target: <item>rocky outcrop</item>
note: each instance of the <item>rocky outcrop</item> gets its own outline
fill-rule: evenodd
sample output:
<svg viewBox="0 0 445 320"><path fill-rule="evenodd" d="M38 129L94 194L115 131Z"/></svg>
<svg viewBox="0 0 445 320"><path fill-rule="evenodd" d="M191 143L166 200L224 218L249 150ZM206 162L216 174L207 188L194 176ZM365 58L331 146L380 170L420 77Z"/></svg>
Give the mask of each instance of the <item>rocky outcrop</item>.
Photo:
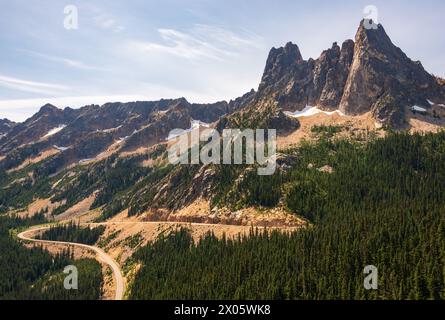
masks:
<svg viewBox="0 0 445 320"><path fill-rule="evenodd" d="M316 95L314 99L317 105L324 110L335 110L338 106L342 98L347 79L348 79L349 71L352 63L354 52L354 43L352 40L348 40L343 43L338 56L333 59L328 68L324 70L325 74L325 79L321 93ZM338 47L337 45L335 51L337 54ZM323 56L319 60L323 60ZM318 97L318 103L316 102Z"/></svg>
<svg viewBox="0 0 445 320"><path fill-rule="evenodd" d="M16 124L16 123L5 118L6 119L0 119L0 136L6 135L6 134L12 130L12 129Z"/></svg>
<svg viewBox="0 0 445 320"><path fill-rule="evenodd" d="M311 60L307 61L303 60L298 46L290 42L283 48L274 48L270 51L263 76L257 94L256 101L266 99L273 97L279 104L282 109L286 110L294 108L303 108L307 104L313 90L313 72L315 65L315 61Z"/></svg>
<svg viewBox="0 0 445 320"><path fill-rule="evenodd" d="M378 25L377 29L366 29L362 21L356 36L355 41L354 57L350 72L339 107L342 112L354 115L372 111L377 120L392 125L401 126L404 107L416 105L424 106L426 108L430 107L427 99L441 99L442 91L435 77L426 72L420 62L414 62L405 55L402 50L394 45L386 33L382 25Z"/></svg>
<svg viewBox="0 0 445 320"><path fill-rule="evenodd" d="M272 98L282 110L289 111L301 110L308 105L315 106L328 111L339 110L348 115L356 115L371 112L378 122L393 127L401 127L404 123L404 110L414 105L418 105L427 108L431 107L429 101L445 101L445 88L444 81L435 77L424 70L421 63L413 61L406 56L400 48L396 47L386 33L382 25L378 25L377 29L367 29L363 20L358 29L355 40L346 40L340 48L336 42L331 48L323 52L318 59L304 60L297 45L288 42L285 47L272 49L267 60L263 77L257 93L253 99L253 104L266 98Z"/></svg>
<svg viewBox="0 0 445 320"><path fill-rule="evenodd" d="M289 71L295 68L295 66L304 62L298 46L290 42L285 45L287 46L278 49L272 48L268 56L264 72L261 83L259 87L260 92L270 86L275 86L279 82L285 77L289 75Z"/></svg>
<svg viewBox="0 0 445 320"><path fill-rule="evenodd" d="M4 154L22 145L37 141L44 136L51 130L61 125L65 125L71 122L80 112L80 110L76 110L69 108L63 110L49 104L46 104L33 116L24 122L14 126L0 142L0 154Z"/></svg>
<svg viewBox="0 0 445 320"><path fill-rule="evenodd" d="M256 96L256 92L253 88L251 91L247 93L240 97L230 101L228 107L228 114L235 112L244 108L251 104L254 100Z"/></svg>

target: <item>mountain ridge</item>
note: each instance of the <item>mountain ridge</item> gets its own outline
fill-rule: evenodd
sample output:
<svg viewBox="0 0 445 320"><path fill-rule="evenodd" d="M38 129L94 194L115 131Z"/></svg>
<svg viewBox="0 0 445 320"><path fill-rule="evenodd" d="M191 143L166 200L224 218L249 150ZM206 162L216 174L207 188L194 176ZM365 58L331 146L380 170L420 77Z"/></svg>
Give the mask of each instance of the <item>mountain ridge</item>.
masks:
<svg viewBox="0 0 445 320"><path fill-rule="evenodd" d="M420 62L415 62L408 58L402 50L393 44L382 25L378 24L377 29L366 29L364 20L362 20L358 29L354 40L349 39L344 42L340 48L336 42L331 48L323 51L319 58L304 60L297 45L290 42L278 49L274 48L270 51L263 77L257 94L261 97L272 96L282 109L289 111L299 111L309 105L318 107L327 111L338 110L347 115L358 115L371 112L377 121L389 127L400 128L404 126L403 120L405 108L417 105L430 109L430 101L437 103L445 101L445 87L441 79L433 76L424 70Z"/></svg>
<svg viewBox="0 0 445 320"><path fill-rule="evenodd" d="M420 106L433 119L445 114L445 108L440 108L445 102L445 81L426 72L420 62L413 61L404 54L402 50L393 44L382 25L378 25L376 29L366 29L365 20L361 20L354 40L348 38L340 46L335 42L316 59L304 60L298 46L289 41L285 46L271 49L267 58L262 78L257 90L253 90L236 99L208 104L190 103L184 98L122 103L107 103L101 106L89 105L76 109L68 108L60 109L50 104L43 105L38 112L24 122L15 124L4 119L0 126L0 153L4 158L0 163L0 168L8 170L21 163L25 157L34 156L56 145L65 155L56 155L56 158L65 158L57 168L85 159L93 158L121 140L120 150L127 152L162 143L173 129L188 129L192 120L215 124L218 129L226 127L264 127L277 129L280 135L299 129L299 120L289 118L285 111L300 111L311 105L325 111L339 111L344 114L354 116L370 112L379 126L398 129L407 128L406 113L412 106Z"/></svg>
<svg viewBox="0 0 445 320"><path fill-rule="evenodd" d="M367 137L377 136L388 129L406 129L410 123L407 117L417 116L415 120L445 125L445 81L427 73L419 62L412 61L389 38L381 25L375 30L366 30L362 20L354 40L348 39L341 44L335 43L316 59L304 60L298 46L290 42L283 47L270 49L262 79L257 90L252 90L234 100L205 104L190 103L184 98L122 103L117 102L101 105L88 105L78 109L67 108L61 109L47 103L34 115L24 122L16 124L3 121L6 129L0 136L0 178L6 195L0 204L3 210L17 210L31 203L34 198L46 199L51 205L63 203L56 210L56 216L90 196L93 202L91 209L104 208L103 220L127 209L129 215L137 215L150 211L146 219L183 219L169 214L184 209L202 197L205 208L203 216L190 218L200 222L247 221L233 216L230 210L218 207L238 198L242 193L239 189L246 177L252 179L248 170L199 165L193 166L172 166L166 158L169 132L174 129L190 130L196 123L219 130L226 128L260 128L277 129L278 138L285 137L288 141L280 147L297 144L304 135L294 139L294 133L313 131L298 112L312 106L326 112L325 116L332 120L324 130L322 123L312 120L318 131L328 130L333 134L343 126L346 130L345 134ZM277 157L277 169L280 173L295 164L295 158L280 153ZM347 123L357 118L361 117L360 124L355 127ZM283 213L281 223L300 223L296 221L289 222ZM219 188L220 181L231 182ZM337 119L342 119L342 126L336 126ZM320 163L320 169L331 169ZM262 193L257 190L251 190L252 194ZM253 213L250 218L257 219Z"/></svg>
<svg viewBox="0 0 445 320"><path fill-rule="evenodd" d="M377 119L397 127L400 123L391 119L379 118L381 108L376 108L376 104L381 97L396 91L401 91L408 88L414 89L415 94L406 96L400 103L408 105L412 103L429 108L428 100L437 98L445 100L445 80L434 76L425 71L420 61L412 61L399 47L395 46L380 23L376 29L366 29L365 20L361 20L354 40L350 39L345 40L340 46L335 41L331 48L325 49L317 59L311 58L304 60L297 44L288 42L285 46L271 49L268 56L261 81L257 90L253 89L241 97L228 101L222 101L211 104L200 104L190 103L195 107L226 104L226 114L242 109L246 105L267 95L273 96L283 110L293 109L300 110L308 105L315 106L328 111L339 110L346 114L358 115L372 110ZM91 107L87 106L75 110L70 108L60 109L50 104L45 104L38 113L22 123L34 118L41 113L58 112L67 110L71 114L80 114L75 111ZM142 103L157 103L161 104L166 101L180 100L189 103L185 98L163 99L155 101L140 101L124 103L108 103L96 108L100 109L115 104L126 105ZM373 74L383 74L385 78L373 77ZM395 77L389 74L396 73ZM377 86L373 91L372 86Z"/></svg>

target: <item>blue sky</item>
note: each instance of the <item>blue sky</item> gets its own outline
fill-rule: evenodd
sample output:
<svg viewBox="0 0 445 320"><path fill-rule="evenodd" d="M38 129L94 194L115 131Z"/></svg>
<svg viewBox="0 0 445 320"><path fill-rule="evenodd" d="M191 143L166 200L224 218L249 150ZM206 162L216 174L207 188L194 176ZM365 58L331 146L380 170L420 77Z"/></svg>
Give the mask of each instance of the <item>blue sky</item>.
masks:
<svg viewBox="0 0 445 320"><path fill-rule="evenodd" d="M59 107L77 107L93 103L101 104L108 101L126 101L184 97L193 102L211 102L235 98L258 86L269 50L273 46L281 46L290 41L298 44L305 59L318 57L321 51L331 46L333 42L353 38L366 6L371 4L377 6L379 19L395 44L402 48L413 60L420 60L429 72L445 77L445 46L442 20L445 13L445 3L441 0L405 1L334 1L246 0L242 1L178 0L149 1L137 0L89 0L68 1L52 0L0 0L0 118L6 117L19 122L32 115L48 101ZM64 29L64 8L68 5L75 5L78 11L78 30Z"/></svg>

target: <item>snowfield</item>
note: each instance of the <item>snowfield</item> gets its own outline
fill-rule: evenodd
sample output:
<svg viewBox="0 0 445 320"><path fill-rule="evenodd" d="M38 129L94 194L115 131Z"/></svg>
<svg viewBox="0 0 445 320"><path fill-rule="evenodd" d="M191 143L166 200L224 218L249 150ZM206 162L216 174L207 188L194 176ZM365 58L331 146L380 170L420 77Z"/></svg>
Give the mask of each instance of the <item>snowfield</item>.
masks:
<svg viewBox="0 0 445 320"><path fill-rule="evenodd" d="M66 147L60 147L56 145L53 145L54 148L61 151L64 151L70 148Z"/></svg>
<svg viewBox="0 0 445 320"><path fill-rule="evenodd" d="M117 140L116 139L116 143L122 143L130 136L125 136L127 137L122 137Z"/></svg>
<svg viewBox="0 0 445 320"><path fill-rule="evenodd" d="M427 112L427 111L426 109L415 105L415 106L412 107L411 110L419 112Z"/></svg>
<svg viewBox="0 0 445 320"><path fill-rule="evenodd" d="M342 116L345 116L342 112L338 110L330 112L324 111L319 109L319 108L311 106L306 106L303 110L299 111L291 112L286 111L284 114L290 117L296 118L313 116L317 114L322 113L329 115L338 114Z"/></svg>
<svg viewBox="0 0 445 320"><path fill-rule="evenodd" d="M78 162L80 164L82 164L95 160L95 158L85 158L87 159L83 159Z"/></svg>
<svg viewBox="0 0 445 320"><path fill-rule="evenodd" d="M177 129L172 131L166 139L168 141L169 141L178 137L182 135L193 131L194 130L201 128L199 127L210 128L211 126L211 124L207 123L197 120L191 120L191 124L190 128L185 130L181 129Z"/></svg>
<svg viewBox="0 0 445 320"><path fill-rule="evenodd" d="M122 126L121 124L120 126L112 128L101 130L97 130L95 131L100 132L109 133L115 131L121 128Z"/></svg>
<svg viewBox="0 0 445 320"><path fill-rule="evenodd" d="M65 125L61 124L63 125L59 125L59 126L52 129L48 131L48 133L42 137L44 138L54 135L62 130L67 126Z"/></svg>

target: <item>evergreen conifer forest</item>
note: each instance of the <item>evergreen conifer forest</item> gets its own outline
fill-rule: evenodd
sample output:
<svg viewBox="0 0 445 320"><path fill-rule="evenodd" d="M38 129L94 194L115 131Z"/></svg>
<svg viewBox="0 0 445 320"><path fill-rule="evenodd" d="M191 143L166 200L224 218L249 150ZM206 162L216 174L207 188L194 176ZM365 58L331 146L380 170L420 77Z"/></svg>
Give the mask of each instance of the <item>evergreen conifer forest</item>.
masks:
<svg viewBox="0 0 445 320"><path fill-rule="evenodd" d="M278 193L284 198L289 209L304 215L311 222L311 227L288 235L274 231L252 230L250 235L232 239L218 239L210 234L195 244L186 229L160 239L142 248L135 254L134 259L143 264L131 288L131 298L140 299L409 299L445 299L445 133L417 135L396 134L361 145L344 140L335 142L325 139L288 152L299 152L298 164L287 173L270 180L271 184L266 185L255 174L239 194L245 201L268 206L271 192ZM368 265L377 266L379 274L378 290L365 291L363 269ZM330 174L308 168L309 162L318 167L328 164L335 169Z"/></svg>

